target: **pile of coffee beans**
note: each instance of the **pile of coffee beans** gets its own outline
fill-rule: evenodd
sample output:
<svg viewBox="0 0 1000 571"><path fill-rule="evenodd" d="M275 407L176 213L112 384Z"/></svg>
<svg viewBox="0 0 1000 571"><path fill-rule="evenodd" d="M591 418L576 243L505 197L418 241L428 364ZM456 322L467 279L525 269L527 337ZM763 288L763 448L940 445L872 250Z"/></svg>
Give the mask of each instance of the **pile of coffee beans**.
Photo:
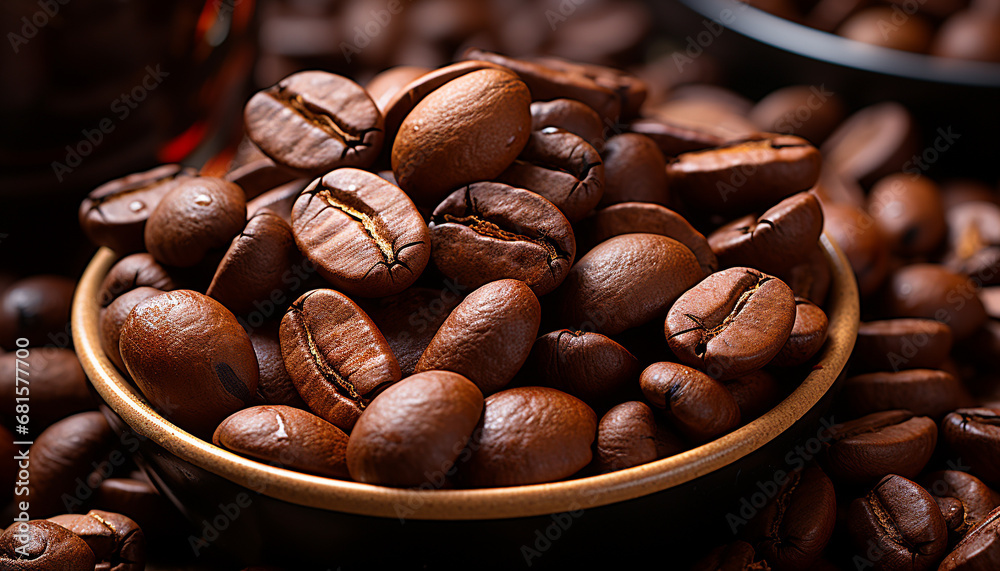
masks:
<svg viewBox="0 0 1000 571"><path fill-rule="evenodd" d="M28 570L93 571L100 569L119 571L142 571L146 564L146 541L143 532L134 521L123 515L99 510L92 510L84 515L76 514L59 515L43 520L33 520L22 523L15 523L0 535L0 564L4 569L17 570Z"/></svg>

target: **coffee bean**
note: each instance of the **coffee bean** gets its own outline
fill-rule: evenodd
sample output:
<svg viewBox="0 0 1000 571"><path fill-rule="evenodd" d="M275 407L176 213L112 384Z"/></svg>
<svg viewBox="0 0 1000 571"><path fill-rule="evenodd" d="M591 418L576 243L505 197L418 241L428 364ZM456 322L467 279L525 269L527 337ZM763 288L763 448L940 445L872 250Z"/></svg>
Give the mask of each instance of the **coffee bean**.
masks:
<svg viewBox="0 0 1000 571"><path fill-rule="evenodd" d="M91 510L85 515L62 515L53 517L47 520L61 526L81 538L93 552L98 568L110 571L142 571L146 564L146 541L144 533L134 521L124 515L98 510Z"/></svg>
<svg viewBox="0 0 1000 571"><path fill-rule="evenodd" d="M341 429L306 411L282 405L264 405L243 409L226 418L216 429L212 438L213 443L236 453L289 469L341 479L349 479L345 456L349 438Z"/></svg>
<svg viewBox="0 0 1000 571"><path fill-rule="evenodd" d="M293 205L301 193L309 184L311 180L302 178L290 182L267 191L258 196L247 203L247 213L248 219L253 217L265 209L273 212L290 224Z"/></svg>
<svg viewBox="0 0 1000 571"><path fill-rule="evenodd" d="M943 261L948 268L957 273L965 273L987 284L994 284L999 281L996 268L1000 260L1000 207L991 202L974 201L955 206L947 211L948 234L948 252Z"/></svg>
<svg viewBox="0 0 1000 571"><path fill-rule="evenodd" d="M106 308L102 308L100 312L99 324L101 337L101 346L105 354L120 371L127 371L120 352L120 339L121 329L128 315L136 305L146 300L164 293L160 290L148 287L138 287L119 296Z"/></svg>
<svg viewBox="0 0 1000 571"><path fill-rule="evenodd" d="M432 92L413 108L401 125L392 148L393 171L400 186L418 204L435 204L455 189L476 181L494 179L514 161L523 149L530 135L530 96L526 85L510 72L490 69L471 72L451 81Z"/></svg>
<svg viewBox="0 0 1000 571"><path fill-rule="evenodd" d="M518 279L528 284L537 295L549 293L564 280L572 265L576 250L574 233L569 222L556 206L538 194L498 183L483 182L470 185L451 194L435 210L431 219L430 232L433 243L432 253L435 265L444 274L458 283L473 287L504 278Z"/></svg>
<svg viewBox="0 0 1000 571"><path fill-rule="evenodd" d="M817 244L811 250L805 260L775 275L784 282L792 289L796 297L803 297L820 306L825 302L831 281L831 271L823 249Z"/></svg>
<svg viewBox="0 0 1000 571"><path fill-rule="evenodd" d="M264 404L281 405L304 409L308 408L298 393L286 369L282 355L279 337L279 321L268 321L262 326L251 331L249 335L257 359L259 371L259 378L256 398Z"/></svg>
<svg viewBox="0 0 1000 571"><path fill-rule="evenodd" d="M226 246L242 229L246 222L246 206L244 193L238 186L220 179L208 177L197 177L182 181L165 194L149 217L144 230L146 248L153 257L162 264L183 267L194 266L203 259L210 250Z"/></svg>
<svg viewBox="0 0 1000 571"><path fill-rule="evenodd" d="M499 175L497 180L517 188L530 190L548 199L572 222L580 220L597 205L604 191L604 165L600 156L590 144L572 133L552 127L533 132L524 149L512 165Z"/></svg>
<svg viewBox="0 0 1000 571"><path fill-rule="evenodd" d="M871 485L890 473L913 479L924 468L934 452L938 433L936 424L928 417L915 415L905 409L874 413L833 427L829 432L824 460L828 473L839 482L860 485Z"/></svg>
<svg viewBox="0 0 1000 571"><path fill-rule="evenodd" d="M92 191L82 202L79 213L80 226L94 244L108 247L122 255L144 249L143 235L146 221L164 195L181 182L195 176L194 170L176 165L164 165L145 172L133 174L107 183Z"/></svg>
<svg viewBox="0 0 1000 571"><path fill-rule="evenodd" d="M670 205L671 197L668 187L665 158L653 140L643 135L632 133L625 133L608 138L602 153L604 159L605 179L604 193L600 201L601 207L624 202L646 202Z"/></svg>
<svg viewBox="0 0 1000 571"><path fill-rule="evenodd" d="M177 272L166 268L158 262L149 253L137 253L122 258L112 266L102 283L99 296L102 307L107 307L119 296L136 288L147 287L164 291L169 291L180 288L182 279Z"/></svg>
<svg viewBox="0 0 1000 571"><path fill-rule="evenodd" d="M1000 414L997 410L985 408L964 408L948 414L941 423L941 430L944 440L952 451L971 467L972 473L994 486L1000 484L1000 459L994 452L1000 444Z"/></svg>
<svg viewBox="0 0 1000 571"><path fill-rule="evenodd" d="M538 131L548 127L555 127L573 133L591 145L596 147L604 141L602 120L596 111L580 101L562 98L549 101L535 101L531 103L530 108L532 119L532 131Z"/></svg>
<svg viewBox="0 0 1000 571"><path fill-rule="evenodd" d="M1000 23L997 16L1000 12L994 7L993 17L984 17L986 9L961 11L952 15L943 23L930 48L930 53L937 56L988 62L1000 63L1000 47L996 39L1000 33Z"/></svg>
<svg viewBox="0 0 1000 571"><path fill-rule="evenodd" d="M777 381L773 375L764 370L758 370L728 382L724 383L725 388L732 394L738 405L742 422L746 423L760 416L772 408L780 399L781 390L778 385Z"/></svg>
<svg viewBox="0 0 1000 571"><path fill-rule="evenodd" d="M475 384L461 375L445 371L425 371L406 378L389 388L373 400L357 422L347 448L348 465L352 477L361 482L404 487L415 487L424 484L439 486L437 479L442 481L467 467L462 464L469 457L465 448L482 415L484 403L482 394Z"/></svg>
<svg viewBox="0 0 1000 571"><path fill-rule="evenodd" d="M868 197L867 209L889 243L890 250L902 256L916 256L930 254L945 237L946 224L940 190L934 182L920 175L894 174L879 180L873 187Z"/></svg>
<svg viewBox="0 0 1000 571"><path fill-rule="evenodd" d="M963 275L954 273L941 266L932 264L914 264L898 269L889 277L884 293L882 311L889 316L934 319L950 325L955 341L964 341L987 320L984 306L978 297L976 283Z"/></svg>
<svg viewBox="0 0 1000 571"><path fill-rule="evenodd" d="M878 560L872 562L875 569L894 570L926 570L934 568L947 551L947 528L941 513L935 501L923 488L911 481L898 475L887 475L867 495L852 502L847 515L847 526L859 555L864 557L873 543L878 547Z"/></svg>
<svg viewBox="0 0 1000 571"><path fill-rule="evenodd" d="M785 344L774 358L771 363L778 366L797 366L805 363L818 353L827 338L828 326L828 318L821 308L806 299L795 297L795 319L792 330Z"/></svg>
<svg viewBox="0 0 1000 571"><path fill-rule="evenodd" d="M897 371L905 369L930 369L940 367L950 352L952 345L952 336L950 327L944 323L930 319L892 319L888 320L865 322L860 324L851 363L860 371Z"/></svg>
<svg viewBox="0 0 1000 571"><path fill-rule="evenodd" d="M857 279L860 296L866 297L876 292L885 280L889 267L889 253L888 242L875 222L864 210L853 206L838 204L824 205L824 231L829 235L830 239L842 249Z"/></svg>
<svg viewBox="0 0 1000 571"><path fill-rule="evenodd" d="M945 557L938 569L940 571L986 571L996 569L1000 563L1000 508L997 508L982 522L968 533L962 541L958 543L953 551Z"/></svg>
<svg viewBox="0 0 1000 571"><path fill-rule="evenodd" d="M659 117L645 117L632 121L627 130L647 137L653 141L661 151L665 157L675 157L684 153L704 150L721 146L728 142L727 137L711 130L700 128L696 126L675 123Z"/></svg>
<svg viewBox="0 0 1000 571"><path fill-rule="evenodd" d="M1000 496L979 479L968 473L955 470L944 470L927 474L918 481L938 502L944 516L946 507L950 507L953 512L959 514L956 522L948 522L951 539L950 544L954 545L973 528L988 519L989 515L1000 503Z"/></svg>
<svg viewBox="0 0 1000 571"><path fill-rule="evenodd" d="M75 288L74 281L61 276L47 275L38 275L19 280L10 285L0 296L0 347L9 351L18 349L17 340L23 338L33 345L52 344L66 346L73 340L67 335L72 299Z"/></svg>
<svg viewBox="0 0 1000 571"><path fill-rule="evenodd" d="M303 71L287 77L273 86L257 93L247 103L244 114L248 137L270 158L277 164L307 176L317 176L339 167L354 166L364 168L371 165L381 150L383 139L383 117L365 90L348 78L321 71Z"/></svg>
<svg viewBox="0 0 1000 571"><path fill-rule="evenodd" d="M12 571L47 571L57 569L61 571L95 571L95 556L84 540L58 524L43 520L33 520L25 524L27 529L23 530L16 524L8 528L0 537L0 563L3 567Z"/></svg>
<svg viewBox="0 0 1000 571"><path fill-rule="evenodd" d="M490 395L504 388L511 380L527 359L538 331L541 317L541 307L536 297L524 282L506 279L488 283L469 294L451 313L438 330L419 359L415 369L417 373L433 370L444 370L459 373L477 385L484 395Z"/></svg>
<svg viewBox="0 0 1000 571"><path fill-rule="evenodd" d="M214 299L190 290L177 290L151 298L135 306L123 324L120 337L120 352L127 369L141 391L166 418L197 435L209 435L225 417L253 403L259 377L258 364L249 338L232 313Z"/></svg>
<svg viewBox="0 0 1000 571"><path fill-rule="evenodd" d="M927 51L933 30L929 22L919 14L912 14L904 20L900 18L900 23L889 28L883 24L897 13L887 6L868 8L856 13L845 21L838 29L838 34L853 40L892 49L923 53Z"/></svg>
<svg viewBox="0 0 1000 571"><path fill-rule="evenodd" d="M845 117L845 109L840 97L834 93L827 92L824 86L813 86L797 85L782 88L772 92L757 103L748 116L762 131L796 135L817 144L821 143L837 126Z"/></svg>
<svg viewBox="0 0 1000 571"><path fill-rule="evenodd" d="M566 279L555 295L559 302L559 323L571 329L592 330L609 336L663 317L677 298L704 275L695 255L680 242L664 236L649 234L624 234L604 241L579 260L571 269Z"/></svg>
<svg viewBox="0 0 1000 571"><path fill-rule="evenodd" d="M847 406L857 414L861 415L882 410L905 409L916 414L939 418L959 406L962 390L957 379L945 371L926 369L912 369L895 372L881 372L869 373L848 378L845 382L843 398Z"/></svg>
<svg viewBox="0 0 1000 571"><path fill-rule="evenodd" d="M592 80L598 85L609 89L618 96L621 106L620 118L626 120L632 119L638 116L648 94L648 87L643 80L625 71L611 67L580 61L573 61L559 57L533 57L532 62L551 69ZM599 17L594 18L593 26L594 30L606 30L615 18L609 15L606 20ZM627 32L622 30L614 42ZM592 36L588 41L599 41ZM631 26L633 33L637 26ZM558 55L557 47L553 52ZM599 12L591 13L592 17ZM585 60L590 58L575 58Z"/></svg>
<svg viewBox="0 0 1000 571"><path fill-rule="evenodd" d="M827 139L821 148L823 157L829 162L831 167L845 176L869 185L884 176L897 171L909 158L917 153L916 126L913 118L904 106L895 102L883 102L861 109L844 121Z"/></svg>
<svg viewBox="0 0 1000 571"><path fill-rule="evenodd" d="M326 421L349 433L360 415L378 393L401 378L399 367L387 342L370 318L353 302L343 294L328 288L308 292L295 301L282 319L280 330L281 349L286 368L299 394L313 412Z"/></svg>
<svg viewBox="0 0 1000 571"><path fill-rule="evenodd" d="M640 385L645 398L655 407L666 410L669 419L675 427L692 441L698 443L704 442L736 428L740 420L740 410L734 397L722 384L699 371L677 363L661 362L649 366L640 376Z"/></svg>
<svg viewBox="0 0 1000 571"><path fill-rule="evenodd" d="M666 319L664 331L670 348L682 362L705 371L713 378L723 380L732 379L761 368L780 352L788 339L795 321L795 302L791 290L778 279L750 268L731 268L711 275L679 297L670 309Z"/></svg>
<svg viewBox="0 0 1000 571"><path fill-rule="evenodd" d="M231 182L243 189L249 207L249 201L268 191L289 183L296 179L296 173L277 165L270 159L264 157L231 170L223 177L226 181Z"/></svg>
<svg viewBox="0 0 1000 571"><path fill-rule="evenodd" d="M555 389L543 387L520 387L502 391L486 398L482 419L474 432L470 447L472 451L467 464L460 469L465 483L472 487L492 487L534 484L567 478L585 467L592 459L591 446L595 438L598 420L594 411L579 399Z"/></svg>
<svg viewBox="0 0 1000 571"><path fill-rule="evenodd" d="M103 510L123 514L137 523L146 535L152 538L164 537L176 532L178 528L183 526L183 517L166 497L162 496L146 478L139 479L140 473L131 478L109 478L102 481L95 497L94 504Z"/></svg>
<svg viewBox="0 0 1000 571"><path fill-rule="evenodd" d="M644 464L656 460L658 456L656 442L656 436L659 429L652 409L644 403L637 401L628 401L615 406L604 415L598 423L594 462L596 469L599 473L606 473Z"/></svg>

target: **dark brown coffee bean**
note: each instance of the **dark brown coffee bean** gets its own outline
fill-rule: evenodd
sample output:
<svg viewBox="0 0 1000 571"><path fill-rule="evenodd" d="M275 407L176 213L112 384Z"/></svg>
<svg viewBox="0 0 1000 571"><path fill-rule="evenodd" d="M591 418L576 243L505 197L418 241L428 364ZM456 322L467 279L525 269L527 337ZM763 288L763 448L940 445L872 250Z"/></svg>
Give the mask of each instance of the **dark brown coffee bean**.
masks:
<svg viewBox="0 0 1000 571"><path fill-rule="evenodd" d="M556 294L560 304L559 312L560 324L574 330L592 330L609 336L663 317L677 298L703 276L701 267L692 251L676 240L655 234L625 234L608 239L597 246L575 264Z"/></svg>
<svg viewBox="0 0 1000 571"><path fill-rule="evenodd" d="M249 335L257 359L259 371L259 378L257 390L257 399L264 404L281 405L297 408L308 409L306 404L299 395L286 369L282 355L279 337L279 321L269 321L262 326L251 331Z"/></svg>
<svg viewBox="0 0 1000 571"><path fill-rule="evenodd" d="M67 335L72 299L75 288L75 282L62 276L46 275L38 275L16 281L0 294L0 347L12 352L19 347L16 340L23 338L35 345L53 344L67 347L73 340Z"/></svg>
<svg viewBox="0 0 1000 571"><path fill-rule="evenodd" d="M162 197L182 181L195 176L194 170L176 165L164 165L145 172L133 174L107 183L92 191L82 202L79 213L80 226L94 244L109 247L122 255L144 249L143 233L147 219Z"/></svg>
<svg viewBox="0 0 1000 571"><path fill-rule="evenodd" d="M401 188L418 204L433 205L458 188L477 181L494 179L515 161L530 137L530 95L525 84L510 72L490 69L471 72L451 81L432 92L413 108L401 125L392 148L392 169Z"/></svg>
<svg viewBox="0 0 1000 571"><path fill-rule="evenodd" d="M996 269L1000 262L1000 207L991 202L975 201L958 205L946 211L949 232L948 241L948 251L944 260L946 266L957 273L965 273L986 284L994 284L1000 282L1000 276Z"/></svg>
<svg viewBox="0 0 1000 571"><path fill-rule="evenodd" d="M775 571L791 571L810 568L821 555L832 537L836 521L837 505L833 484L819 467L812 466L803 470L791 473L777 494L748 525L745 536L755 546L757 554L768 562Z"/></svg>
<svg viewBox="0 0 1000 571"><path fill-rule="evenodd" d="M1000 10L994 7L993 16L985 16L984 11L964 10L953 14L942 24L930 48L930 53L937 56L977 61L1000 63L1000 43L997 39L1000 34Z"/></svg>
<svg viewBox="0 0 1000 571"><path fill-rule="evenodd" d="M824 205L824 230L835 243L842 249L850 264L858 282L859 291L862 297L869 296L878 290L885 279L889 269L889 252L888 243L873 218L860 208L843 204Z"/></svg>
<svg viewBox="0 0 1000 571"><path fill-rule="evenodd" d="M654 141L665 157L675 157L684 153L704 150L721 146L728 142L728 137L713 130L679 123L675 123L659 117L645 117L634 121L628 126L628 131L645 136Z"/></svg>
<svg viewBox="0 0 1000 571"><path fill-rule="evenodd" d="M289 183L297 178L296 173L277 165L269 158L264 157L231 170L223 177L226 181L234 183L244 191L248 205L250 200L268 191Z"/></svg>
<svg viewBox="0 0 1000 571"><path fill-rule="evenodd" d="M691 366L700 368L713 378L721 380L732 379L761 368L777 355L788 340L795 321L795 302L791 289L778 279L750 268L731 268L711 275L679 297L670 309L665 322L664 332L669 346L681 361Z"/></svg>
<svg viewBox="0 0 1000 571"><path fill-rule="evenodd" d="M893 102L884 102L861 109L849 117L827 138L822 147L822 154L832 167L843 175L867 185L890 173L897 172L904 163L917 152L917 137L914 119L903 105Z"/></svg>
<svg viewBox="0 0 1000 571"><path fill-rule="evenodd" d="M785 199L766 211L761 216L749 215L735 220L713 232L707 239L719 262L720 267L751 266L765 272L776 273L787 270L796 264L804 262L814 248L823 228L823 213L818 200L810 193L802 192Z"/></svg>
<svg viewBox="0 0 1000 571"><path fill-rule="evenodd" d="M280 329L280 341L285 367L303 400L315 414L346 432L350 432L358 418L377 393L401 378L399 367L387 342L370 318L352 301L339 291L320 289L308 292L295 301L282 319Z"/></svg>
<svg viewBox="0 0 1000 571"><path fill-rule="evenodd" d="M146 248L159 263L173 266L186 267L195 265L203 259L209 250L225 247L246 225L246 206L244 193L238 186L220 179L208 177L196 177L182 181L165 194L149 217L144 232Z"/></svg>
<svg viewBox="0 0 1000 571"><path fill-rule="evenodd" d="M991 571L1000 567L1000 508L997 508L982 522L968 533L962 541L958 543L953 551L946 556L937 571Z"/></svg>
<svg viewBox="0 0 1000 571"><path fill-rule="evenodd" d="M580 101L562 98L549 101L535 101L531 103L530 108L532 119L532 131L538 131L548 127L555 127L577 135L592 146L596 146L604 142L603 127L601 119L597 112Z"/></svg>
<svg viewBox="0 0 1000 571"><path fill-rule="evenodd" d="M543 65L551 69L587 78L617 94L621 105L620 118L627 120L637 117L648 94L648 87L644 81L632 74L616 68L580 61L572 61L558 57L543 56L532 58L532 62ZM609 16L607 20L600 18L594 18L593 29L606 29L615 19ZM595 37L590 37L587 41L596 41ZM574 58L580 60L586 60L590 58Z"/></svg>
<svg viewBox="0 0 1000 571"><path fill-rule="evenodd" d="M332 424L304 410L281 405L263 405L240 410L224 420L215 430L212 440L216 445L234 452L288 469L342 479L349 479L346 461L348 435Z"/></svg>
<svg viewBox="0 0 1000 571"><path fill-rule="evenodd" d="M465 448L481 418L484 406L483 395L473 382L458 374L445 371L426 371L406 378L389 388L373 400L357 422L347 447L348 467L353 478L360 482L406 487L433 485L434 478L451 477L456 470L465 470L462 464L468 457Z"/></svg>
<svg viewBox="0 0 1000 571"><path fill-rule="evenodd" d="M95 571L95 555L84 540L62 526L46 520L35 520L22 524L15 524L8 528L0 537L0 565L11 571L90 571Z"/></svg>
<svg viewBox="0 0 1000 571"><path fill-rule="evenodd" d="M818 179L821 162L819 151L802 138L785 135L779 135L769 138L753 139L708 150L685 153L677 157L666 166L671 191L695 212L729 215L742 215L755 210L760 211L788 196L811 188Z"/></svg>
<svg viewBox="0 0 1000 571"><path fill-rule="evenodd" d="M321 71L306 71L291 75L269 88L255 94L247 103L244 114L248 137L274 162L307 176L317 176L336 168L346 166L369 167L381 151L383 139L383 117L365 90L348 78Z"/></svg>
<svg viewBox="0 0 1000 571"><path fill-rule="evenodd" d="M722 384L697 370L677 363L661 362L649 366L640 376L640 385L645 398L655 407L666 410L669 419L673 425L693 442L701 443L728 432L737 427L740 420L740 410L734 397Z"/></svg>
<svg viewBox="0 0 1000 571"><path fill-rule="evenodd" d="M247 203L247 215L249 219L265 209L273 212L290 224L293 205L301 193L310 183L310 179L298 179L267 191L258 196Z"/></svg>
<svg viewBox="0 0 1000 571"><path fill-rule="evenodd" d="M792 290L796 297L803 297L818 305L824 305L829 288L831 279L830 267L823 249L817 244L813 248L805 260L784 271L777 273L776 276L787 284Z"/></svg>
<svg viewBox="0 0 1000 571"><path fill-rule="evenodd" d="M533 131L524 149L512 165L500 174L497 180L517 188L530 190L548 199L572 222L578 221L596 206L604 191L604 165L600 156L590 144L572 133L553 127L548 127L538 131Z"/></svg>
<svg viewBox="0 0 1000 571"><path fill-rule="evenodd" d="M603 152L605 176L605 187L600 203L601 207L623 202L648 202L669 205L671 197L668 185L665 158L653 140L643 135L632 133L626 133L611 137L607 141Z"/></svg>
<svg viewBox="0 0 1000 571"><path fill-rule="evenodd" d="M470 185L451 194L435 210L431 219L430 230L434 263L440 271L458 283L471 287L478 287L491 281L508 278L524 281L538 295L549 293L564 280L575 258L575 237L570 223L556 206L536 193L498 183L483 182Z"/></svg>
<svg viewBox="0 0 1000 571"><path fill-rule="evenodd" d="M827 336L828 320L824 311L807 299L795 297L795 319L792 330L786 343L772 361L772 364L779 366L797 366L807 362L822 348Z"/></svg>
<svg viewBox="0 0 1000 571"><path fill-rule="evenodd" d="M902 256L916 256L930 254L945 237L946 224L940 190L934 182L920 175L894 174L879 180L873 187L868 197L867 209L889 243L890 250Z"/></svg>
<svg viewBox="0 0 1000 571"><path fill-rule="evenodd" d="M859 415L885 410L906 409L916 414L939 418L958 407L962 390L958 380L950 374L944 371L928 369L912 369L895 372L881 372L869 373L848 378L845 382L842 397L849 408Z"/></svg>
<svg viewBox="0 0 1000 571"><path fill-rule="evenodd" d="M905 18L896 18L899 23L888 27L884 24L897 15L891 7L869 7L856 13L845 21L837 30L838 34L853 40L892 49L923 53L927 51L933 32L931 24L920 14L910 14Z"/></svg>
<svg viewBox="0 0 1000 571"><path fill-rule="evenodd" d="M146 541L144 533L134 521L124 515L98 510L91 510L85 515L62 515L53 517L48 520L61 526L83 539L94 555L97 565L96 569L106 569L110 571L143 571L146 565Z"/></svg>
<svg viewBox="0 0 1000 571"><path fill-rule="evenodd" d="M398 293L411 285L420 275L428 262L431 251L430 234L414 204L401 190L376 175L356 169L338 169L311 183L297 200L292 213L292 229L299 248L317 268L318 273L340 290L353 295L377 297Z"/></svg>
<svg viewBox="0 0 1000 571"><path fill-rule="evenodd" d="M27 486L32 514L43 516L48 516L63 512L79 505L80 500L75 489L79 481L86 481L95 464L102 462L112 449L116 440L114 433L101 413L95 411L76 414L53 424L37 437L30 449L30 479Z"/></svg>
<svg viewBox="0 0 1000 571"><path fill-rule="evenodd" d="M718 262L705 237L676 212L658 204L642 202L624 202L600 209L580 222L577 234L578 252L587 252L600 243L615 236L630 233L646 233L663 235L678 241L689 248L696 256L705 276L718 270Z"/></svg>
<svg viewBox="0 0 1000 571"><path fill-rule="evenodd" d="M212 298L190 290L178 290L154 297L138 304L127 317L121 331L120 342L121 355L128 371L142 392L165 417L197 435L209 435L226 416L253 403L259 377L258 365L250 339L231 312Z"/></svg>
<svg viewBox="0 0 1000 571"><path fill-rule="evenodd" d="M181 279L175 271L168 270L147 253L139 253L127 256L115 263L104 278L100 290L100 302L103 307L107 307L119 296L127 292L140 287L148 287L164 291L170 291L181 287Z"/></svg>
<svg viewBox="0 0 1000 571"><path fill-rule="evenodd" d="M933 497L938 506L945 521L949 536L949 545L955 544L960 537L967 533L968 529L964 521L965 517L964 507L961 501L955 498L934 496Z"/></svg>
<svg viewBox="0 0 1000 571"><path fill-rule="evenodd" d="M871 485L890 473L912 478L919 474L933 454L937 441L937 427L933 420L924 416L915 416L905 409L874 413L836 426L829 430L824 464L831 477L840 482L861 485Z"/></svg>
<svg viewBox="0 0 1000 571"><path fill-rule="evenodd" d="M556 388L579 398L596 409L608 404L626 388L633 385L640 371L639 362L627 349L608 337L597 333L563 329L546 334L536 340L527 361L521 371L529 383Z"/></svg>
<svg viewBox="0 0 1000 571"><path fill-rule="evenodd" d="M770 566L755 553L753 546L743 540L737 540L730 544L723 545L716 548L693 566L689 571L770 571Z"/></svg>
<svg viewBox="0 0 1000 571"><path fill-rule="evenodd" d="M897 371L905 369L928 369L939 368L947 357L952 347L952 336L950 327L944 323L930 319L892 319L861 323L851 362L858 370L869 371Z"/></svg>
<svg viewBox="0 0 1000 571"><path fill-rule="evenodd" d="M168 499L160 494L152 484L139 473L132 478L109 478L102 481L95 497L94 504L103 510L123 514L137 523L146 535L153 538L166 536L176 532L178 526L183 526L183 519L181 515Z"/></svg>
<svg viewBox="0 0 1000 571"><path fill-rule="evenodd" d="M976 283L964 275L954 273L941 266L932 264L915 264L898 269L889 277L880 309L888 316L934 319L950 325L955 341L965 340L987 320L985 309L977 294Z"/></svg>
<svg viewBox="0 0 1000 571"><path fill-rule="evenodd" d="M826 90L825 86L799 86L790 86L774 91L759 101L748 116L762 131L795 135L819 145L845 117L845 109L841 99L837 94Z"/></svg>
<svg viewBox="0 0 1000 571"><path fill-rule="evenodd" d="M952 451L971 467L972 473L995 486L1000 484L1000 457L995 452L1000 444L1000 412L994 409L982 408L969 408L957 410L947 415L941 423L941 431L944 440Z"/></svg>
<svg viewBox="0 0 1000 571"><path fill-rule="evenodd" d="M121 329L128 315L135 306L146 300L164 293L163 291L153 288L145 287L138 287L119 296L106 308L100 309L100 320L101 346L108 358L121 371L127 371L120 352L120 339Z"/></svg>
<svg viewBox="0 0 1000 571"><path fill-rule="evenodd" d="M595 438L598 420L593 410L577 398L557 390L544 387L520 387L502 391L486 398L482 419L470 443L471 452L467 465L461 467L463 480L471 487L493 487L523 485L553 481L568 478L589 464L592 458L591 446Z"/></svg>
<svg viewBox="0 0 1000 571"><path fill-rule="evenodd" d="M600 420L597 429L594 463L598 473L606 473L624 469L654 461L658 458L656 442L658 427L653 411L648 405L639 401L628 401L613 407Z"/></svg>
<svg viewBox="0 0 1000 571"><path fill-rule="evenodd" d="M889 475L884 478L864 497L856 499L851 503L847 517L847 527L860 557L873 550L878 554L877 561L872 561L874 570L928 570L934 568L947 551L947 528L937 504L925 490L915 483L898 475ZM877 550L872 549L873 543Z"/></svg>
<svg viewBox="0 0 1000 571"><path fill-rule="evenodd" d="M780 399L781 390L774 376L764 370L758 370L728 382L724 383L725 388L732 394L738 405L742 422L746 423L757 418L772 408Z"/></svg>
<svg viewBox="0 0 1000 571"><path fill-rule="evenodd" d="M536 297L524 282L506 279L489 283L472 292L455 308L441 326L421 356L415 368L416 373L433 370L446 370L461 374L476 384L484 395L490 395L504 388L526 361L538 332L541 316L541 307Z"/></svg>
<svg viewBox="0 0 1000 571"><path fill-rule="evenodd" d="M979 479L968 473L955 470L944 470L925 475L918 482L937 500L948 525L953 545L973 528L988 519L989 515L1000 503L1000 494L998 494ZM954 521L949 521L945 509L950 513L959 515Z"/></svg>
<svg viewBox="0 0 1000 571"><path fill-rule="evenodd" d="M374 76L364 87L380 111L385 112L388 103L411 82L433 70L420 66L398 65L382 71Z"/></svg>

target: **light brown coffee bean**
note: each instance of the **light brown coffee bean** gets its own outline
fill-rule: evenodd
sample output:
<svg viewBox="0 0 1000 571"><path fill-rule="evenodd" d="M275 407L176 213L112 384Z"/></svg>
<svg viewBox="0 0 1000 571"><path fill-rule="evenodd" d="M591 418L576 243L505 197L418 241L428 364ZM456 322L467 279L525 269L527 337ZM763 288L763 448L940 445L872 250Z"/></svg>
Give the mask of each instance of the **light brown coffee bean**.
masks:
<svg viewBox="0 0 1000 571"><path fill-rule="evenodd" d="M144 287L139 287L129 291L118 297L106 308L102 308L100 312L100 319L101 345L106 355L120 371L127 371L120 352L120 341L121 329L128 315L137 304L165 292L154 288Z"/></svg>
<svg viewBox="0 0 1000 571"><path fill-rule="evenodd" d="M740 410L734 397L722 384L697 370L677 363L661 362L649 366L640 376L640 386L645 397L655 407L666 410L670 421L677 429L695 443L704 442L734 429L740 422Z"/></svg>
<svg viewBox="0 0 1000 571"><path fill-rule="evenodd" d="M657 423L652 410L648 405L639 401L628 401L613 407L601 419L597 427L596 449L594 461L598 473L606 473L644 464L657 459L656 435L658 431Z"/></svg>

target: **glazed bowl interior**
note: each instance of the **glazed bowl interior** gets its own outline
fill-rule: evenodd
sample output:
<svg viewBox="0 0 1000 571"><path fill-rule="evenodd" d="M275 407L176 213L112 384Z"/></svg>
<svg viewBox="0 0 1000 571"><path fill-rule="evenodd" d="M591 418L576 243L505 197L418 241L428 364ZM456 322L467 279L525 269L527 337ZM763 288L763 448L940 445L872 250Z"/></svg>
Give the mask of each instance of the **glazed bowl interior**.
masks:
<svg viewBox="0 0 1000 571"><path fill-rule="evenodd" d="M800 419L829 391L844 370L855 341L859 319L859 302L854 276L842 253L824 234L820 244L831 266L832 281L826 307L829 318L829 335L814 367L787 397L764 415L720 438L671 457L612 473L553 483L500 488L464 490L398 489L319 477L275 467L233 454L186 432L159 415L107 358L100 346L98 290L105 275L116 260L116 255L106 248L99 251L86 269L75 295L72 319L74 342L83 367L101 398L135 433L150 440L178 458L239 485L261 491L265 495L299 505L356 515L395 518L398 505L422 505L414 518L428 520L490 520L543 515L622 502L675 487L739 461L782 433Z"/></svg>

